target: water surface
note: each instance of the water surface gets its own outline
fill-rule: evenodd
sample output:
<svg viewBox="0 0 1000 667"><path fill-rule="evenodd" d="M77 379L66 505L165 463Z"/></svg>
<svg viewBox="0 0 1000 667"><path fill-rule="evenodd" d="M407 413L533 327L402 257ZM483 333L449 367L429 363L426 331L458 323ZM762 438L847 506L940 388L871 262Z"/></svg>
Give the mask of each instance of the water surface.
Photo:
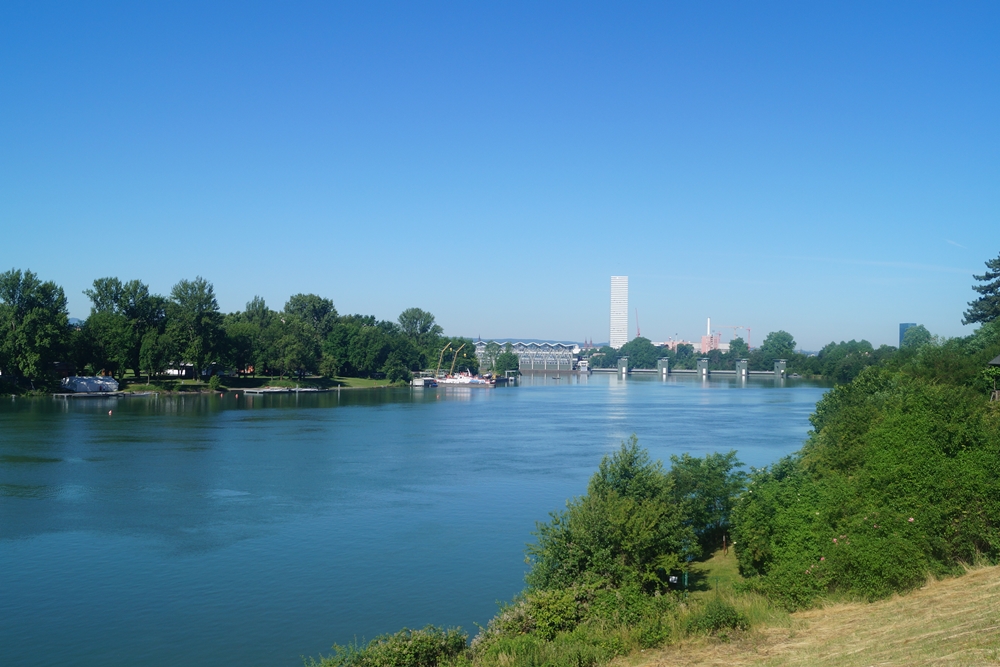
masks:
<svg viewBox="0 0 1000 667"><path fill-rule="evenodd" d="M180 396L110 400L3 399L0 408L0 665L299 665L303 656L329 651L330 644L425 624L460 625L472 631L524 585L524 547L536 522L581 492L601 458L634 432L656 458L736 449L744 463L761 467L798 448L809 429L808 417L825 388L805 382L756 380L739 387L731 380L594 377L527 377L520 387L359 390L299 396Z"/></svg>

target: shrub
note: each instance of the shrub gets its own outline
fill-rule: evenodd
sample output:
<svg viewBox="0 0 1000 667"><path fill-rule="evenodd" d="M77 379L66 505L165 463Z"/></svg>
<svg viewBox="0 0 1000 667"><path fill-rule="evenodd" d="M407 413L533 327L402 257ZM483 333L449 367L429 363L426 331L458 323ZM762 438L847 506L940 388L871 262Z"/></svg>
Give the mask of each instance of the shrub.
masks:
<svg viewBox="0 0 1000 667"><path fill-rule="evenodd" d="M649 592L664 589L667 572L679 569L684 556L691 552L696 542L692 528L685 525L683 507L672 498L672 482L664 472L660 463L651 461L647 452L639 448L635 436L617 452L604 458L588 487L588 494L568 503L565 512L553 513L550 523L537 525L537 543L527 549L532 568L527 577L529 589L540 590L572 587L580 584L593 588L636 585Z"/></svg>
<svg viewBox="0 0 1000 667"><path fill-rule="evenodd" d="M220 376L214 374L210 376L208 383L209 388L213 391L219 391L222 385L222 381Z"/></svg>
<svg viewBox="0 0 1000 667"><path fill-rule="evenodd" d="M458 628L444 629L433 626L428 626L420 630L403 629L393 634L380 635L363 647L353 644L345 646L335 645L331 656L320 656L320 661L310 658L305 664L309 667L436 667L439 663L455 660L466 652L468 635Z"/></svg>
<svg viewBox="0 0 1000 667"><path fill-rule="evenodd" d="M933 369L934 381L923 373L867 368L850 384L835 388L822 399L811 419L814 429L802 450L768 469L753 471L748 489L734 509L734 535L741 574L750 579L745 586L771 597L790 609L807 606L825 592L839 592L870 600L909 590L923 582L928 573L939 575L960 570L960 564L974 561L981 555L995 563L1000 557L1000 425L983 395L969 386L941 383L943 368L963 366L951 363L948 350L928 345L921 349ZM957 376L964 384L968 375Z"/></svg>
<svg viewBox="0 0 1000 667"><path fill-rule="evenodd" d="M749 630L749 621L745 615L740 612L732 605L718 598L712 598L703 610L689 617L687 627L688 632L695 632L715 634L727 630Z"/></svg>

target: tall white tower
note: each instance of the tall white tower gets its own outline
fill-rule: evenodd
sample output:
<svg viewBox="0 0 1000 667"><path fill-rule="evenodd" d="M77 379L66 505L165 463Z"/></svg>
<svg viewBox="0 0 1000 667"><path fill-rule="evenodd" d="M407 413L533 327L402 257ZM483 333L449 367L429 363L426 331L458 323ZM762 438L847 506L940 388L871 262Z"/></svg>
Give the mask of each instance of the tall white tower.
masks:
<svg viewBox="0 0 1000 667"><path fill-rule="evenodd" d="M628 276L611 276L611 283L610 336L609 345L617 350L628 342Z"/></svg>

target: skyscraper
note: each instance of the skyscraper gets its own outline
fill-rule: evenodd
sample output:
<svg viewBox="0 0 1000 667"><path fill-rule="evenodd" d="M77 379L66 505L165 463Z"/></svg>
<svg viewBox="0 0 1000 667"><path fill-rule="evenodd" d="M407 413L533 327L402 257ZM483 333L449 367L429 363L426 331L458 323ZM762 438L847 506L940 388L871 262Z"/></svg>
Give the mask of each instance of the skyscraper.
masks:
<svg viewBox="0 0 1000 667"><path fill-rule="evenodd" d="M620 348L628 342L628 276L611 276L611 283L610 337L609 342L610 346L616 349Z"/></svg>
<svg viewBox="0 0 1000 667"><path fill-rule="evenodd" d="M899 323L899 346L901 349L904 339L905 333L908 329L916 326L916 323Z"/></svg>

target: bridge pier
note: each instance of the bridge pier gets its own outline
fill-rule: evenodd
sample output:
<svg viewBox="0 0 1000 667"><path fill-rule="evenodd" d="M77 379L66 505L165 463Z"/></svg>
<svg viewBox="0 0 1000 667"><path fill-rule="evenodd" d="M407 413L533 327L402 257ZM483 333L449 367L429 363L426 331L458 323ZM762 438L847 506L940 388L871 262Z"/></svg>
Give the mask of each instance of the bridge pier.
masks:
<svg viewBox="0 0 1000 667"><path fill-rule="evenodd" d="M666 379L669 373L669 359L665 358L657 359L657 371L661 379Z"/></svg>

